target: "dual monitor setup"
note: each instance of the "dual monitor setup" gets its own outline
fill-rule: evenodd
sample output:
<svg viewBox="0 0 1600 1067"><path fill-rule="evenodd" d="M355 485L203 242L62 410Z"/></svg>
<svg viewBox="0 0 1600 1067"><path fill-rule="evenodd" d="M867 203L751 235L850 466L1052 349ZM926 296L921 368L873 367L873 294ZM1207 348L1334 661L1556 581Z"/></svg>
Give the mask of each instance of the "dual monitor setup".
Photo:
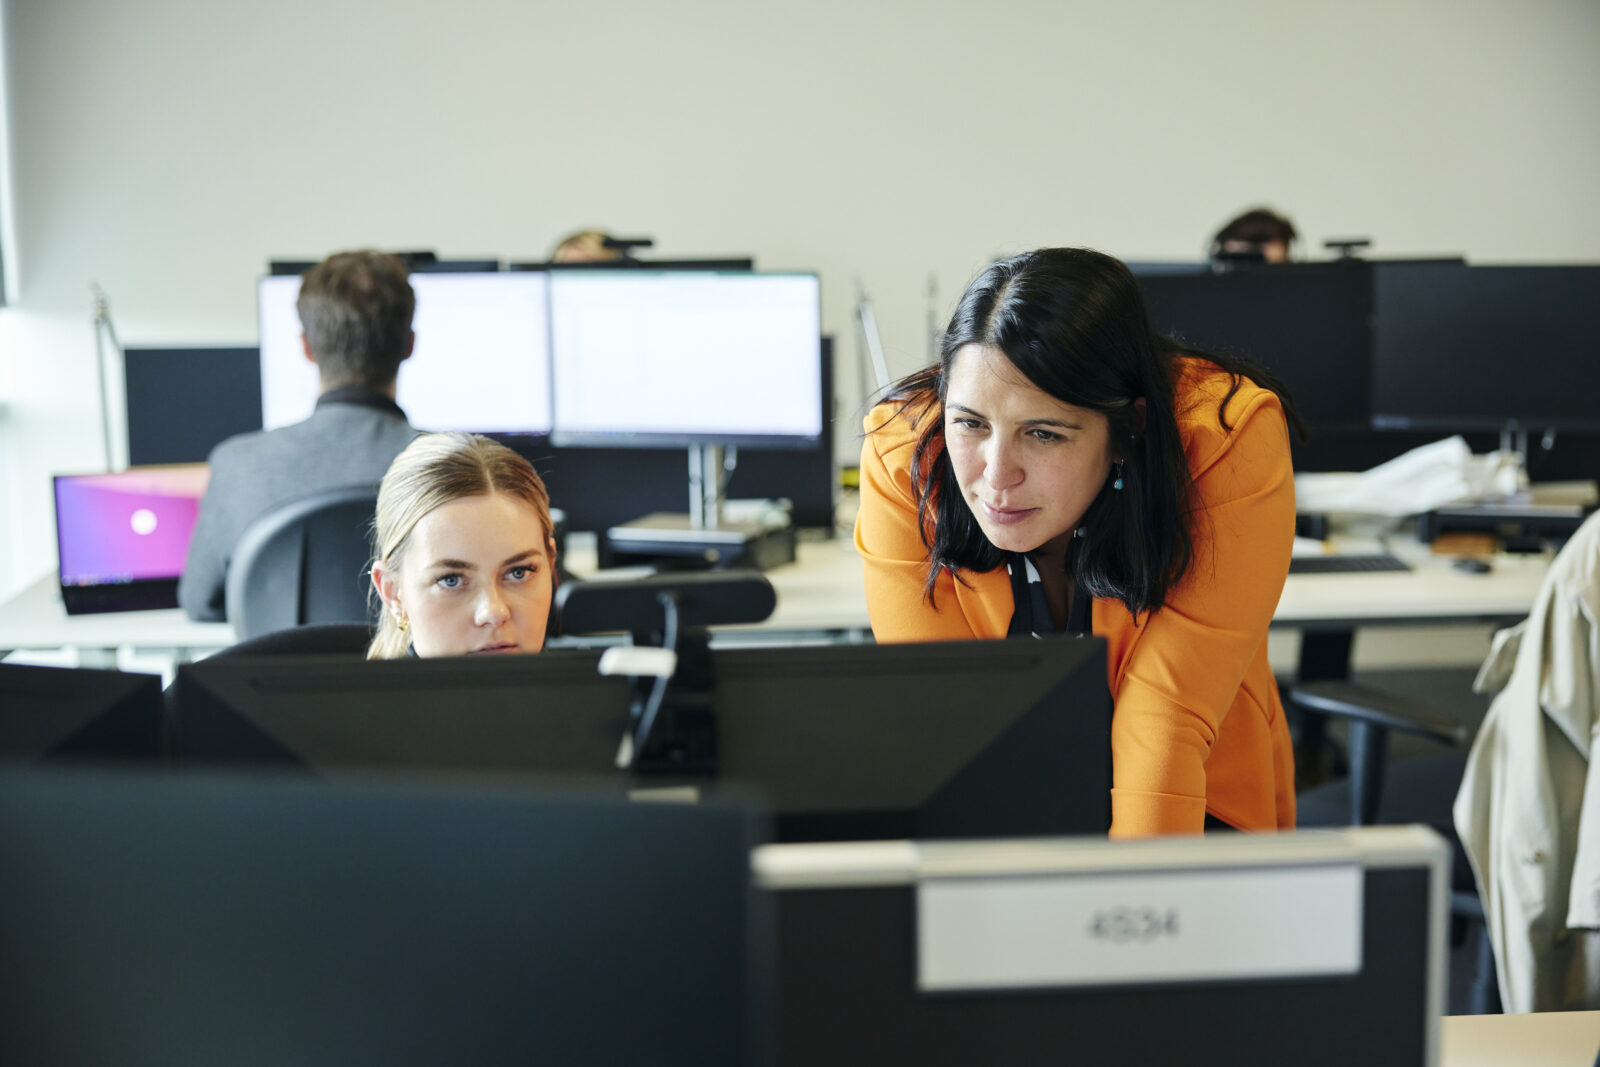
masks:
<svg viewBox="0 0 1600 1067"><path fill-rule="evenodd" d="M414 274L416 350L400 369L397 401L415 424L424 429L549 436L558 445L685 447L706 443L776 447L813 443L822 433L819 285L816 275L634 270ZM300 421L310 414L318 393L317 370L302 353L296 304L300 278L268 275L259 286L260 364L263 425L269 429Z"/></svg>
<svg viewBox="0 0 1600 1067"><path fill-rule="evenodd" d="M811 449L823 441L829 401L824 392L819 280L815 274L625 269L413 274L415 348L400 369L396 400L419 428L547 437L555 447L688 449L689 512L655 514L613 532L610 540L647 551L678 541L691 556L699 548L732 556L753 556L767 533L760 524L724 522L721 506L727 447ZM296 305L300 278L268 275L259 285L262 423L269 429L300 421L310 414L318 393L317 369L304 357Z"/></svg>
<svg viewBox="0 0 1600 1067"><path fill-rule="evenodd" d="M1244 266L1219 272L1201 265L1133 264L1156 328L1201 348L1244 355L1266 365L1285 382L1312 431L1312 441L1353 437L1367 431L1444 433L1554 430L1579 435L1600 434L1600 365L1588 310L1600 285L1600 266L1479 266L1456 258Z"/></svg>
<svg viewBox="0 0 1600 1067"><path fill-rule="evenodd" d="M1111 703L1106 689L1104 642L1094 640L842 647L708 648L702 626L722 620L759 585L770 612L772 591L761 577L725 572L656 578L637 583L579 582L564 592L563 617L585 633L642 627L678 654L663 678L612 661L639 649L551 649L538 656L372 661L326 656L252 656L226 653L181 666L164 702L152 678L106 672L0 665L7 714L0 721L0 760L96 759L186 769L273 769L333 779L368 775L589 777L637 789L712 793L727 787L759 790L768 800L781 841L1105 833L1109 823ZM670 595L678 605L677 625L665 626L656 598Z"/></svg>

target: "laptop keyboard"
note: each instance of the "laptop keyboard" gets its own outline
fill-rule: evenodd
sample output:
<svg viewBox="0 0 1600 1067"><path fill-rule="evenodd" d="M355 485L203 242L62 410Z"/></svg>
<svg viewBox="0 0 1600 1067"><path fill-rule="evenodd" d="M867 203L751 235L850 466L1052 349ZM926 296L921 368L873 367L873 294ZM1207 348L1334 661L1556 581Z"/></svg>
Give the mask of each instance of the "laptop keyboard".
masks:
<svg viewBox="0 0 1600 1067"><path fill-rule="evenodd" d="M1289 574L1355 573L1366 572L1402 572L1412 570L1410 566L1392 555L1384 554L1375 554L1353 555L1292 556Z"/></svg>

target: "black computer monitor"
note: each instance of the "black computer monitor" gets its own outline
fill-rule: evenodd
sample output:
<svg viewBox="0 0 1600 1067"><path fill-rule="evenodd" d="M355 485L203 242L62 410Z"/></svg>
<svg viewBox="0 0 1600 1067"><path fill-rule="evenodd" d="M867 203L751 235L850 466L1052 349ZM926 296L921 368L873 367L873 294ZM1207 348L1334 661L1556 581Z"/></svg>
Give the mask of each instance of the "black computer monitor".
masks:
<svg viewBox="0 0 1600 1067"><path fill-rule="evenodd" d="M777 917L778 972L773 1045L775 1064L850 1067L904 1062L935 1067L976 1064L1167 1064L1208 1067L1264 1062L1319 1067L1436 1064L1445 984L1444 951L1449 861L1444 841L1423 827L1380 827L1333 834L1219 835L1134 842L956 842L910 847L895 842L765 847L757 852L758 883L770 892Z"/></svg>
<svg viewBox="0 0 1600 1067"><path fill-rule="evenodd" d="M497 258L482 258L480 259L436 259L428 261L420 261L409 263L409 269L412 274L474 273L489 273L501 271L501 261Z"/></svg>
<svg viewBox="0 0 1600 1067"><path fill-rule="evenodd" d="M1017 642L714 650L711 654L719 767L714 776L642 774L627 779L641 788L753 786L767 797L782 841L1106 833L1110 823L1110 707L1103 640L1062 638ZM327 777L380 769L414 774L463 772L617 777L618 744L630 727L631 688L627 679L597 675L598 654L566 650L501 660L418 660L342 663L306 658L204 660L180 668L175 688L174 757L183 765L240 762L293 765Z"/></svg>
<svg viewBox="0 0 1600 1067"><path fill-rule="evenodd" d="M259 350L254 347L133 347L124 348L125 392L129 465L136 466L204 462L214 446L231 436L262 428Z"/></svg>
<svg viewBox="0 0 1600 1067"><path fill-rule="evenodd" d="M163 750L162 682L158 676L109 670L60 668L0 663L0 764L26 764L70 760L159 761Z"/></svg>
<svg viewBox="0 0 1600 1067"><path fill-rule="evenodd" d="M721 257L714 258L651 259L647 260L631 259L573 262L554 262L542 261L509 263L508 268L513 271L579 271L602 270L711 271L747 272L755 270L754 259L746 257Z"/></svg>
<svg viewBox="0 0 1600 1067"><path fill-rule="evenodd" d="M321 260L307 259L273 259L268 261L268 273L272 275L300 275L317 265ZM438 262L436 252L429 250L417 250L415 251L400 251L392 253L401 259L409 270L420 270ZM497 265L489 269L498 269Z"/></svg>
<svg viewBox="0 0 1600 1067"><path fill-rule="evenodd" d="M1376 265L1376 331L1373 384L1374 424L1381 429L1447 432L1497 429L1512 423L1537 431L1547 428L1582 433L1600 432L1600 335L1594 328L1592 307L1600 287L1600 266L1478 266L1418 263Z"/></svg>
<svg viewBox="0 0 1600 1067"><path fill-rule="evenodd" d="M1370 421L1370 386L1372 283L1369 266L1360 262L1242 267L1224 272L1144 273L1138 277L1154 328L1196 348L1247 357L1267 367L1285 384L1313 434L1367 429Z"/></svg>
<svg viewBox="0 0 1600 1067"><path fill-rule="evenodd" d="M185 1067L221 1064L603 1064L738 1065L760 1061L751 1010L761 996L761 930L750 887L749 856L760 826L750 811L731 805L672 806L528 792L300 783L272 780L15 774L0 781L0 1001L0 1063Z"/></svg>

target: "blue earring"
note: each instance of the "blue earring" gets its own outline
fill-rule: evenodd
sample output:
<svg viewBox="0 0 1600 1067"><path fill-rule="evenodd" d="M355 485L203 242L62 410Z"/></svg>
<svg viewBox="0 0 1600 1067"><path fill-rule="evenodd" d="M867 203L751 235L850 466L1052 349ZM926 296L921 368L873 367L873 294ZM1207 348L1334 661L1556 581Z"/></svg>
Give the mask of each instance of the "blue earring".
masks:
<svg viewBox="0 0 1600 1067"><path fill-rule="evenodd" d="M1115 479L1112 486L1114 490L1119 491L1124 488L1124 480L1122 472L1124 464L1120 461L1117 465L1117 471Z"/></svg>

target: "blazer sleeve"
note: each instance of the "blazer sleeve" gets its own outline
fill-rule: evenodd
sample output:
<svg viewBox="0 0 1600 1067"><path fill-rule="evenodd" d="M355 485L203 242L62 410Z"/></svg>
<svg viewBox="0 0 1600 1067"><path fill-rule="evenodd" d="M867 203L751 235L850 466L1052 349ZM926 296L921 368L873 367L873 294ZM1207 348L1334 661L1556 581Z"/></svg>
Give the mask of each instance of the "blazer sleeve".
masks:
<svg viewBox="0 0 1600 1067"><path fill-rule="evenodd" d="M931 605L924 594L929 549L923 544L911 478L911 456L915 443L915 432L905 419L880 406L867 416L860 463L860 504L855 529L855 543L863 561L866 602L875 638L884 643L947 640L970 640L980 636L957 604L954 580L947 570L938 577Z"/></svg>
<svg viewBox="0 0 1600 1067"><path fill-rule="evenodd" d="M1240 411L1230 403L1231 433L1214 423L1214 406L1205 413L1213 427L1187 444L1200 507L1193 526L1193 555L1188 572L1169 594L1164 607L1138 620L1142 630L1124 663L1116 698L1112 735L1114 761L1112 836L1202 832L1206 807L1206 761L1228 711L1239 697L1246 672L1261 650L1287 574L1292 547L1295 509L1291 455L1282 406L1273 393L1257 390Z"/></svg>
<svg viewBox="0 0 1600 1067"><path fill-rule="evenodd" d="M200 621L223 621L225 617L225 582L234 536L228 500L229 483L235 476L220 445L210 456L211 477L207 490L201 501L183 572L179 580L177 593L180 606L190 618Z"/></svg>

